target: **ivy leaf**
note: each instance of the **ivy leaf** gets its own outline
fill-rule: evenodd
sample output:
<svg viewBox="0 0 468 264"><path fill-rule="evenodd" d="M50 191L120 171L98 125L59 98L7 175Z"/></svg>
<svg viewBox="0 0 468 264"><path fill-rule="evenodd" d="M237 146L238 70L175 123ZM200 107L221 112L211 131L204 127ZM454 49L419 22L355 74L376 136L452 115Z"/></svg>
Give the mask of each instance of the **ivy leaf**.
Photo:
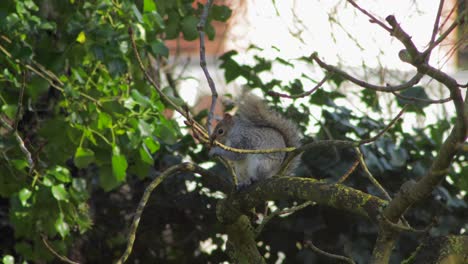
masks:
<svg viewBox="0 0 468 264"><path fill-rule="evenodd" d="M138 103L142 106L145 107L151 106L153 104L151 100L146 96L140 93L138 90L132 89L131 94L132 98Z"/></svg>
<svg viewBox="0 0 468 264"><path fill-rule="evenodd" d="M212 14L212 18L215 20L224 22L228 20L232 13L232 11L229 7L222 5L224 6L218 5L213 5L211 9Z"/></svg>
<svg viewBox="0 0 468 264"><path fill-rule="evenodd" d="M188 16L183 19L181 23L182 27L182 32L184 36L184 39L190 41L194 40L198 38L198 33L197 28L198 20L196 17L192 15L193 16Z"/></svg>
<svg viewBox="0 0 468 264"><path fill-rule="evenodd" d="M3 105L1 108L2 112L10 119L14 119L16 115L17 110L17 106L16 105L8 104L7 105Z"/></svg>
<svg viewBox="0 0 468 264"><path fill-rule="evenodd" d="M159 142L155 141L152 137L148 137L144 139L144 143L148 149L149 149L151 153L154 153L159 150L160 146Z"/></svg>
<svg viewBox="0 0 468 264"><path fill-rule="evenodd" d="M143 11L145 12L149 12L156 11L156 6L154 2L154 0L144 0Z"/></svg>
<svg viewBox="0 0 468 264"><path fill-rule="evenodd" d="M418 114L424 115L423 108L424 108L431 104L427 102L423 102L416 100L409 100L397 97L397 103L399 106L403 106L406 104L410 104L410 106L407 111L408 112L414 112ZM400 92L400 95L410 98L421 99L429 99L429 98L423 87L419 86L415 86Z"/></svg>
<svg viewBox="0 0 468 264"><path fill-rule="evenodd" d="M58 184L60 185L56 185L52 186L51 191L52 189L52 193L55 199L59 201L68 201L69 195L65 188L63 184Z"/></svg>
<svg viewBox="0 0 468 264"><path fill-rule="evenodd" d="M86 168L91 163L95 160L95 153L90 149L78 147L75 153L74 160L75 165L79 168Z"/></svg>
<svg viewBox="0 0 468 264"><path fill-rule="evenodd" d="M14 264L14 257L10 255L6 255L4 256L3 256L2 260L3 264Z"/></svg>
<svg viewBox="0 0 468 264"><path fill-rule="evenodd" d="M124 155L120 154L120 150L118 146L114 146L113 150L112 159L112 169L113 175L117 181L117 182L121 182L125 180L126 174L126 170L128 166L126 158Z"/></svg>
<svg viewBox="0 0 468 264"><path fill-rule="evenodd" d="M86 35L82 30L78 35L76 39L77 42L81 44L84 44L82 43L86 42Z"/></svg>
<svg viewBox="0 0 468 264"><path fill-rule="evenodd" d="M27 200L31 197L32 193L29 189L25 188L23 188L19 193L19 198L21 202L22 206L27 206Z"/></svg>
<svg viewBox="0 0 468 264"><path fill-rule="evenodd" d="M168 48L163 42L159 41L153 41L151 44L151 50L154 56L155 55L159 55L168 58L169 54L169 50Z"/></svg>
<svg viewBox="0 0 468 264"><path fill-rule="evenodd" d="M152 165L154 163L153 158L151 154L145 146L141 146L139 149L140 156L142 161L148 164Z"/></svg>
<svg viewBox="0 0 468 264"><path fill-rule="evenodd" d="M99 129L110 128L112 125L112 119L110 115L104 112L100 112L99 114L98 121L98 127Z"/></svg>
<svg viewBox="0 0 468 264"><path fill-rule="evenodd" d="M70 228L68 224L64 221L64 217L63 214L60 214L59 218L55 221L55 225L54 225L56 230L60 235L62 238L63 239L68 236L70 232Z"/></svg>
<svg viewBox="0 0 468 264"><path fill-rule="evenodd" d="M50 174L56 178L58 180L66 183L71 181L71 178L69 170L67 168L60 166L55 166L53 169L48 171L48 174Z"/></svg>

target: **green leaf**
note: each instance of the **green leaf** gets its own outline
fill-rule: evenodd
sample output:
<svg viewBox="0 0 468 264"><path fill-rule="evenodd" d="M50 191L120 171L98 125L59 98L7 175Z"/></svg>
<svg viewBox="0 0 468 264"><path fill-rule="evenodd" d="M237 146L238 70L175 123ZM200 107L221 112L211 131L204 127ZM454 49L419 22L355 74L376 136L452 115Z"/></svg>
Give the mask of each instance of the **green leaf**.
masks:
<svg viewBox="0 0 468 264"><path fill-rule="evenodd" d="M190 41L194 40L198 38L198 33L197 29L198 19L194 16L188 16L184 18L181 23L182 27L182 32L184 36L184 39Z"/></svg>
<svg viewBox="0 0 468 264"><path fill-rule="evenodd" d="M52 175L58 180L66 183L71 181L71 176L69 171L67 168L60 166L56 166L51 170L47 172Z"/></svg>
<svg viewBox="0 0 468 264"><path fill-rule="evenodd" d="M10 255L6 255L4 256L3 256L2 260L3 264L14 264L14 257Z"/></svg>
<svg viewBox="0 0 468 264"><path fill-rule="evenodd" d="M138 122L138 128L142 137L150 137L152 135L153 131L153 127L142 119L141 118Z"/></svg>
<svg viewBox="0 0 468 264"><path fill-rule="evenodd" d="M85 43L86 41L86 35L84 31L81 31L78 35L76 39L77 42L81 44Z"/></svg>
<svg viewBox="0 0 468 264"><path fill-rule="evenodd" d="M159 142L156 141L152 138L154 137L148 137L144 139L144 143L148 149L149 149L151 153L154 153L159 150L160 146Z"/></svg>
<svg viewBox="0 0 468 264"><path fill-rule="evenodd" d="M98 127L99 129L110 128L112 125L112 117L108 114L104 112L100 112L99 114L98 121Z"/></svg>
<svg viewBox="0 0 468 264"><path fill-rule="evenodd" d="M54 225L56 230L60 235L62 238L63 239L68 236L70 232L70 228L68 224L64 221L64 217L63 214L60 214L60 217L55 221L55 225Z"/></svg>
<svg viewBox="0 0 468 264"><path fill-rule="evenodd" d="M120 154L120 150L118 146L114 146L113 150L112 159L112 169L113 175L117 181L117 182L121 182L125 180L126 174L126 170L128 166L125 156Z"/></svg>
<svg viewBox="0 0 468 264"><path fill-rule="evenodd" d="M159 41L153 41L151 44L151 50L153 54L154 55L159 55L168 58L169 54L169 50L168 48L163 42Z"/></svg>
<svg viewBox="0 0 468 264"><path fill-rule="evenodd" d="M154 163L153 158L151 154L146 147L142 146L139 149L140 156L143 162L144 162L151 165Z"/></svg>
<svg viewBox="0 0 468 264"><path fill-rule="evenodd" d="M156 11L156 6L154 2L154 0L144 0L143 11L145 12L149 12Z"/></svg>
<svg viewBox="0 0 468 264"><path fill-rule="evenodd" d="M85 168L91 163L95 160L95 152L90 149L89 149L78 147L75 153L74 160L75 165L79 168Z"/></svg>
<svg viewBox="0 0 468 264"><path fill-rule="evenodd" d="M424 115L423 108L427 107L431 103L418 101L417 99L421 99L425 100L429 99L429 98L423 87L419 86L415 86L400 92L400 95L404 96L408 98L414 98L417 100L410 100L397 97L397 102L399 106L402 106L406 104L410 104L410 106L407 111L408 112L414 112L419 114Z"/></svg>
<svg viewBox="0 0 468 264"><path fill-rule="evenodd" d="M27 200L31 197L32 193L29 189L25 188L23 188L19 193L19 198L21 202L22 206L27 206Z"/></svg>
<svg viewBox="0 0 468 264"><path fill-rule="evenodd" d="M10 119L15 119L17 110L17 105L9 104L5 105L4 104L1 108L2 112Z"/></svg>
<svg viewBox="0 0 468 264"><path fill-rule="evenodd" d="M51 191L52 189L52 193L55 199L59 201L68 201L69 195L65 188L63 184L58 184L60 185L56 185L52 186Z"/></svg>
<svg viewBox="0 0 468 264"><path fill-rule="evenodd" d="M131 94L132 98L139 104L144 107L148 107L152 105L153 104L151 100L146 96L141 94L138 90L134 89L132 89Z"/></svg>
<svg viewBox="0 0 468 264"><path fill-rule="evenodd" d="M20 171L23 170L23 169L28 167L29 165L26 160L22 159L15 159L11 161L11 162L16 169Z"/></svg>
<svg viewBox="0 0 468 264"><path fill-rule="evenodd" d="M218 5L213 5L211 9L212 14L212 18L215 20L224 22L228 20L232 13L232 11L229 7L222 5L224 6Z"/></svg>
<svg viewBox="0 0 468 264"><path fill-rule="evenodd" d="M112 170L111 166L101 166L99 169L99 179L100 185L106 192L111 190L115 188L121 184L121 182L118 182L114 176Z"/></svg>

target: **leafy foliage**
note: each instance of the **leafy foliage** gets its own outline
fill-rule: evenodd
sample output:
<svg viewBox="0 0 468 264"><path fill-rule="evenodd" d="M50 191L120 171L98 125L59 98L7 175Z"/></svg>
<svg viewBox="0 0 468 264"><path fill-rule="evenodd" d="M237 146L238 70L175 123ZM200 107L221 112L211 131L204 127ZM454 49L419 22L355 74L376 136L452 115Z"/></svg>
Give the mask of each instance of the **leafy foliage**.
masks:
<svg viewBox="0 0 468 264"><path fill-rule="evenodd" d="M44 244L43 237L60 254L91 263L108 262L121 254L126 242L126 231L145 186L168 167L188 159L200 164L209 160L206 151L198 149L192 138L174 120L170 109L162 103L157 93L146 83L133 55L127 31L130 25L136 33L138 47L146 64L151 57L165 62L171 55L166 41L182 38L188 42L198 39L197 25L204 6L199 2L188 0L175 1L151 0L132 1L24 0L0 1L0 65L0 117L3 125L0 129L0 246L3 264L25 261L50 262L54 257ZM215 209L219 196L201 183L199 178L190 174L182 174L165 181L152 197L143 217L131 261L177 263L217 263L227 259L224 252L225 238L217 220ZM313 206L288 217L272 219L258 239L262 253L274 256L283 251L289 263L330 263L329 259L316 255L309 249L295 246L308 239L331 252L351 254L355 260L365 264L375 239L376 228L363 220L332 209ZM371 172L391 193L395 193L404 181L423 176L454 120L439 120L435 125L416 129L409 133L398 123L373 144L363 147L362 151ZM346 98L341 86L345 82L339 75L331 75L327 88L318 89L304 102L285 105L278 97L268 97L273 107L298 123L303 131L312 126L319 131L314 137L305 137L304 142L325 139L367 139L385 127L388 120L372 118L364 113L357 113L336 101ZM468 173L466 152L457 156L450 172L451 183L445 182L434 191L430 200L410 212L408 220L418 226L428 225L432 216L438 216L441 223L432 229L433 234L458 233L461 228L466 228L466 198L457 197L461 190L468 191ZM312 79L302 72L292 81L262 78L261 74L271 73L276 64L294 68L295 63L279 56L274 59L265 58L258 52L250 64L238 63L236 50L221 55L221 67L228 83L242 78L250 89L259 89L265 94L273 89L290 94L298 94L308 90L306 83ZM304 153L298 175L323 179L333 183L348 170L358 157L352 149L331 149L309 150ZM212 21L226 22L232 11L226 6L213 4L205 29L209 39L216 37ZM378 196L382 195L365 177L362 169L357 169L345 184ZM364 90L360 94L361 101L371 111L380 112L376 93ZM414 237L404 236L405 243L400 245L396 259L400 260L414 250L418 242ZM423 87L413 87L400 94L404 96L428 99ZM398 99L399 106L410 103L415 114L423 114L427 104ZM178 100L170 84L160 82L167 94ZM228 175L222 166L216 165L210 169L218 175ZM279 208L289 207L293 201L279 200L274 205ZM208 251L199 245L208 242L214 246ZM319 113L311 113L311 106L319 107ZM30 161L23 148L22 143L31 156ZM252 46L249 51L259 51L257 47ZM320 116L319 122L310 116ZM203 119L202 112L196 119Z"/></svg>

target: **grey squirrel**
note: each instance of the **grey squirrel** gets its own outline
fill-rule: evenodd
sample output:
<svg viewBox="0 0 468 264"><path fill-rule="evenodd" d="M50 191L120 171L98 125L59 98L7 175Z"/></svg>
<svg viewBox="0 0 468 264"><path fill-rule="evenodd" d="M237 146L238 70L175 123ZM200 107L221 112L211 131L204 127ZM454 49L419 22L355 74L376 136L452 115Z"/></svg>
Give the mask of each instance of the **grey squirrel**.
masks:
<svg viewBox="0 0 468 264"><path fill-rule="evenodd" d="M298 127L289 120L283 117L278 113L269 109L259 97L249 93L243 95L238 105L238 111L234 117L229 114L225 114L223 119L218 123L211 135L211 142L216 140L227 146L240 149L266 149L292 147L299 147L300 135ZM232 162L234 171L238 182L238 188L245 187L255 181L272 177L278 173L284 160L287 156L285 152L277 152L269 154L247 154L237 153L225 150L217 146L213 146L209 152L209 156L218 155ZM290 163L284 175L289 175L298 165L300 159L298 155Z"/></svg>

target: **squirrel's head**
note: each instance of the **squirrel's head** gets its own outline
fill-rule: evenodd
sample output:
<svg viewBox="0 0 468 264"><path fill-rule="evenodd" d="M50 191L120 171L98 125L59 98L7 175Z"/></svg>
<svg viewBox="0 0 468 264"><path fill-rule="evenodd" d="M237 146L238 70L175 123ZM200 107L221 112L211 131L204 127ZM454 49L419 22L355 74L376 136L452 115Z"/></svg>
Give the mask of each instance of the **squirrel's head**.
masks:
<svg viewBox="0 0 468 264"><path fill-rule="evenodd" d="M216 140L224 144L232 127L234 124L233 116L229 115L231 114L226 113L223 118L216 126L210 138L211 145Z"/></svg>

